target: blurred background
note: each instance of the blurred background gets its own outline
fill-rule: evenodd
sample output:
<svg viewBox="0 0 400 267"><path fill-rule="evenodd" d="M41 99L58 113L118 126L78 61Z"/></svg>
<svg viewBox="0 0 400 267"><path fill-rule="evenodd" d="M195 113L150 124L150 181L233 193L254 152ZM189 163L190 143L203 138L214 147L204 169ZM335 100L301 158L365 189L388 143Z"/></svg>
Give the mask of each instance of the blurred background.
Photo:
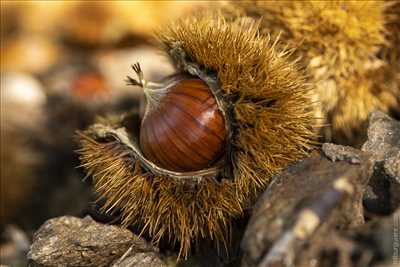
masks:
<svg viewBox="0 0 400 267"><path fill-rule="evenodd" d="M96 214L95 196L81 168L77 152L76 132L87 128L100 116L128 111L140 112L142 93L138 87L127 86L125 80L127 75L135 75L130 65L139 62L147 80L156 81L176 72L160 48L153 33L170 21L205 8L209 9L227 1L24 1L0 0L1 9L0 38L1 111L0 138L0 266L26 266L26 254L31 243L33 233L49 218L65 215L84 216L88 213L102 221L101 214ZM375 21L369 13L358 12L357 2L352 2L354 15L348 14L352 22L358 22L356 18L368 18L348 28L346 13L342 7L335 10L329 10L330 19L323 18L324 27L319 27L304 43L304 65L309 67L311 81L320 85L320 95L329 103L327 120L336 130L325 126L323 136L338 137L332 141L349 145L352 136L358 145L364 142L366 130L349 132L360 125L367 127L366 117L375 107L399 118L399 50L400 30L398 17L400 5L398 0L385 8L389 21ZM262 23L266 34L278 30L287 31L287 41L297 43L309 29L308 20L314 21L313 12L292 12L292 8L301 10L302 4L287 7L286 12L263 9L264 2L260 1L258 10L244 1L236 1L235 9L243 8L242 13L254 18L269 17ZM385 27L384 37L380 35L375 36L379 42L370 45L359 44L363 49L353 60L353 33L368 33L370 25ZM344 47L343 58L337 62L348 67L353 78L349 80L336 70L336 65L330 65L331 59L328 55L325 63L317 63L324 61L314 40L325 49L336 51L337 46ZM292 29L275 24L275 18L281 16ZM372 64L365 64L364 52L371 55ZM334 34L321 34L332 27ZM364 67L359 69L353 62L359 62ZM388 191L386 182L382 186ZM383 210L388 214L393 211Z"/></svg>
<svg viewBox="0 0 400 267"><path fill-rule="evenodd" d="M0 263L13 266L26 266L25 257L34 231L48 218L64 215L85 216L94 200L88 181L84 183L84 173L78 168L79 160L74 150L78 149L74 137L76 130L84 129L94 121L97 116L129 109L138 109L141 92L137 88L126 86L124 80L127 75L132 75L131 65L139 61L147 79L156 80L175 72L166 57L159 50L153 34L158 27L173 19L194 11L202 5L211 5L206 2L164 1L92 1L2 1L1 6L1 167Z"/></svg>

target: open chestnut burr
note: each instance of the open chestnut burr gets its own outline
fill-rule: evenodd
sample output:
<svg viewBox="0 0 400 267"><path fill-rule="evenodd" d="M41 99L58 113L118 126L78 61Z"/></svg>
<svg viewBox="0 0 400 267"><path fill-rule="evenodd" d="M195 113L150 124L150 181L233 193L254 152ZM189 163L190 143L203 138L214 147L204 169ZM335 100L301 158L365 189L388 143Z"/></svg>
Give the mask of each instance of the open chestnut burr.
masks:
<svg viewBox="0 0 400 267"><path fill-rule="evenodd" d="M133 66L138 78L128 78L129 84L141 86L146 96L147 107L140 126L132 130L132 116L126 115L102 120L80 134L80 157L83 165L92 178L96 192L106 201L103 207L105 212L120 211L122 225L133 225L150 236L156 244L161 238L180 245L179 256L187 256L192 244L202 239L211 239L228 247L229 231L232 220L241 216L267 186L272 176L290 163L307 155L314 143L316 123L310 89L296 63L288 60L288 52L277 49L276 42L259 35L257 22L247 19L238 19L227 23L219 14L203 14L174 22L163 29L158 36L165 49L177 68L178 73L159 83L146 81L138 63Z"/></svg>

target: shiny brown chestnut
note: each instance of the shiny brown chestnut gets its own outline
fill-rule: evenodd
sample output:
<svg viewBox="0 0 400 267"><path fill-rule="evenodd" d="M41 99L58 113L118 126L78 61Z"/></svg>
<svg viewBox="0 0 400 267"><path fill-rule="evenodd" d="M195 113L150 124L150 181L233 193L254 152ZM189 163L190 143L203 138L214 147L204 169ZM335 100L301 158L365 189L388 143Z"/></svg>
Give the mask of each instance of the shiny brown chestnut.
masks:
<svg viewBox="0 0 400 267"><path fill-rule="evenodd" d="M146 100L146 108L140 130L140 146L144 156L158 166L168 170L180 172L197 171L209 167L218 160L223 153L226 137L225 119L212 92L205 81L195 77L178 76L164 84L155 84L143 80L139 65L134 66L141 80L139 84L143 87Z"/></svg>

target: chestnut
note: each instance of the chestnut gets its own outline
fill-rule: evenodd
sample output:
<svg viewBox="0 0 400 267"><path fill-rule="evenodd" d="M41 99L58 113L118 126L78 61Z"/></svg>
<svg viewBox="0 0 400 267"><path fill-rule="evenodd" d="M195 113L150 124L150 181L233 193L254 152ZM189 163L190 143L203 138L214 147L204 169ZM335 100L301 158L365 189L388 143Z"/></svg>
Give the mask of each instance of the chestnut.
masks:
<svg viewBox="0 0 400 267"><path fill-rule="evenodd" d="M180 75L157 87L149 85L143 78L138 82L128 76L130 84L143 86L147 104L140 128L140 147L145 157L149 160L161 167L169 170L183 172L200 170L211 166L223 154L226 137L226 127L224 116L212 92L206 82L198 78ZM143 77L139 63L133 66L139 77Z"/></svg>

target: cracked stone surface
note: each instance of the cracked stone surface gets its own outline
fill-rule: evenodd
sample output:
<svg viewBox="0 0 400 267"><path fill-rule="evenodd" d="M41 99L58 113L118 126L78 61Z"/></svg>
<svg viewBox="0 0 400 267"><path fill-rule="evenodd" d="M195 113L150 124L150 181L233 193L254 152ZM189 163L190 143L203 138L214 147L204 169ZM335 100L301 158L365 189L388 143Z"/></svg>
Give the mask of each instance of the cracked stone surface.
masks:
<svg viewBox="0 0 400 267"><path fill-rule="evenodd" d="M268 188L262 195L252 210L252 215L245 232L241 245L243 256L242 266L312 266L314 251L306 249L306 244L312 244L315 240L339 226L343 228L355 227L364 224L362 203L362 196L372 171L372 163L369 155L364 155L360 152L358 159L359 163L355 164L345 160L334 162L322 155L315 155L296 163L275 177ZM343 147L337 146L338 150L344 152ZM336 148L330 147L331 151Z"/></svg>
<svg viewBox="0 0 400 267"><path fill-rule="evenodd" d="M368 132L368 139L366 143L362 146L362 151L366 151L372 153L376 161L384 161L389 158L396 154L400 149L400 122L393 119L384 113L380 112L374 112L370 114Z"/></svg>
<svg viewBox="0 0 400 267"><path fill-rule="evenodd" d="M126 251L130 250L131 255L151 253L145 257L138 258L137 262L145 260L149 263L149 257L161 261L158 257L158 252L153 246L126 229L111 225L106 225L95 222L92 218L88 216L83 219L69 216L63 216L46 221L35 234L33 239L33 243L28 254L28 259L30 262L31 266L79 266L83 267L96 266L110 266L111 263L119 259ZM150 266L164 266L160 264Z"/></svg>
<svg viewBox="0 0 400 267"><path fill-rule="evenodd" d="M384 163L384 167L385 173L389 175L391 177L400 185L400 148L397 152L387 158Z"/></svg>
<svg viewBox="0 0 400 267"><path fill-rule="evenodd" d="M387 115L381 112L372 112L369 119L368 135L368 139L362 147L362 150L372 154L372 158L375 162L374 171L369 183L364 199L364 204L369 212L384 215L388 215L400 206L400 122L393 119Z"/></svg>
<svg viewBox="0 0 400 267"><path fill-rule="evenodd" d="M333 162L338 161L346 161L353 164L358 164L361 162L360 158L363 153L363 152L355 148L348 146L338 145L330 143L324 143L321 148L325 155L326 156Z"/></svg>
<svg viewBox="0 0 400 267"><path fill-rule="evenodd" d="M326 143L321 146L321 155L308 158L295 164L276 176L255 205L241 245L243 253L243 266L310 266L314 265L325 266L330 253L334 253L340 266L369 266L373 263L390 259L390 253L383 258L379 258L391 249L383 248L374 234L378 226L385 220L390 222L399 215L400 193L400 123L381 112L375 112L370 114L368 133L368 138L361 150L351 147ZM378 236L385 236L385 240L390 240L386 233L379 230ZM366 225L364 221L365 211L371 219ZM364 235L368 241L357 239L357 235ZM358 259L352 257L357 253L362 256Z"/></svg>

